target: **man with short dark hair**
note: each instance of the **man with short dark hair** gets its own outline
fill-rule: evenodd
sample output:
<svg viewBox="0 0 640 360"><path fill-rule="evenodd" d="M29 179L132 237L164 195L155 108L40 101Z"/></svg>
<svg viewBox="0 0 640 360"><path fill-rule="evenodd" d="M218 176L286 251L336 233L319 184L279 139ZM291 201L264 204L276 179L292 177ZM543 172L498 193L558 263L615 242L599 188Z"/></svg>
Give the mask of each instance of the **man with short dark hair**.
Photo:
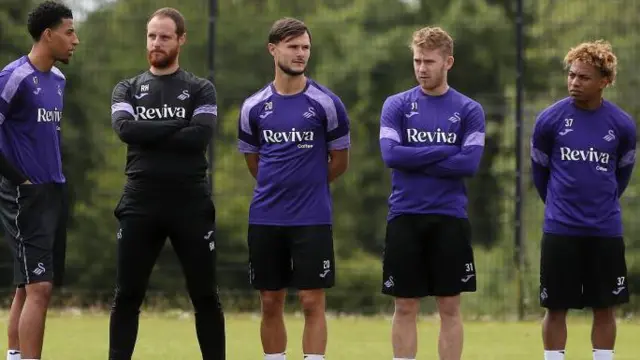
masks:
<svg viewBox="0 0 640 360"><path fill-rule="evenodd" d="M297 288L305 318L303 341L303 352L306 360L323 360L325 354L327 338L324 289L334 286L335 271L332 230L332 204L329 184L347 170L350 143L349 122L346 110L341 100L329 90L304 75L310 55L311 39L306 25L297 19L285 18L274 23L268 38L268 49L275 62L275 80L244 101L239 121L238 146L245 157L249 170L257 182L249 213L249 226L248 237L251 285L260 292L262 313L261 338L266 360L285 360L286 336L283 313L287 286Z"/></svg>
<svg viewBox="0 0 640 360"><path fill-rule="evenodd" d="M9 64L0 71L0 178L0 216L14 254L14 280L17 286L8 320L8 360L29 359L39 359L42 352L46 315L54 281L58 283L62 269L56 265L64 263L64 245L61 252L53 252L58 240L55 233L64 233L65 208L65 177L62 171L60 135L63 109L63 98L66 80L61 71L53 65L57 62L68 63L79 41L74 29L72 11L65 5L52 1L45 1L33 9L28 16L28 30L34 42L30 53Z"/></svg>
<svg viewBox="0 0 640 360"><path fill-rule="evenodd" d="M127 146L126 183L123 195L114 212L120 227L117 233L118 254L116 287L110 322L109 360L129 360L132 356L137 337L140 307L144 299L150 273L168 236L182 266L195 315L196 332L203 360L225 360L225 340L224 317L218 294L216 275L215 211L206 174L207 169L206 150L211 139L217 115L216 94L212 83L180 68L178 60L180 51L186 40L185 20L179 11L165 7L153 13L147 25L147 56L150 66L149 70L130 79L121 81L115 86L112 97L112 126L119 137Z"/></svg>

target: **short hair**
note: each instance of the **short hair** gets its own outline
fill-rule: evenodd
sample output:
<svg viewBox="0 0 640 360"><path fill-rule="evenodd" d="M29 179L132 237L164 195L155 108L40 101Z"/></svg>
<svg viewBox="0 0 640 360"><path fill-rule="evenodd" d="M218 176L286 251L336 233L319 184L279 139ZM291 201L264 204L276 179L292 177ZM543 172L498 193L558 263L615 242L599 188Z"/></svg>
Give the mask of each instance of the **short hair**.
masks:
<svg viewBox="0 0 640 360"><path fill-rule="evenodd" d="M185 34L186 30L185 19L183 15L176 9L167 7L156 10L149 18L147 24L155 17L163 17L170 18L175 23L176 27L176 33L178 37L180 37Z"/></svg>
<svg viewBox="0 0 640 360"><path fill-rule="evenodd" d="M34 41L39 41L43 32L47 29L52 29L60 25L64 19L73 19L73 14L71 9L67 6L57 1L48 0L43 2L36 7L28 14L27 25L28 31Z"/></svg>
<svg viewBox="0 0 640 360"><path fill-rule="evenodd" d="M601 74L603 76L609 80L612 85L615 81L617 72L617 56L613 53L611 44L604 40L598 40L593 42L584 42L575 47L571 48L564 58L565 69L569 69L573 62L580 61L594 66Z"/></svg>
<svg viewBox="0 0 640 360"><path fill-rule="evenodd" d="M431 50L439 49L443 51L443 53L449 56L453 56L454 42L451 36L446 31L439 27L424 27L414 32L410 46L411 49L416 48L421 48Z"/></svg>
<svg viewBox="0 0 640 360"><path fill-rule="evenodd" d="M310 31L309 30L305 23L300 20L294 18L290 18L286 17L278 20L272 25L268 38L268 42L273 44L277 44L291 37L296 37L304 35L306 33L311 37Z"/></svg>

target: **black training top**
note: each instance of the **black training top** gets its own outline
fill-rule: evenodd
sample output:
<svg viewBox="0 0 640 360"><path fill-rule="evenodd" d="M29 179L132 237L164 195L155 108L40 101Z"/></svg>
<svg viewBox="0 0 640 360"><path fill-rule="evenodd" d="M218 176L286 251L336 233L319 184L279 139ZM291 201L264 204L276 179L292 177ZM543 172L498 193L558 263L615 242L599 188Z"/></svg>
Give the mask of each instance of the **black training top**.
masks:
<svg viewBox="0 0 640 360"><path fill-rule="evenodd" d="M137 190L153 188L177 188L199 186L206 184L206 150L211 139L217 115L216 93L212 82L180 69L171 75L156 76L147 71L133 78L119 82L113 89L111 111L113 128L121 140L127 144L127 157L125 173L128 179L126 189Z"/></svg>

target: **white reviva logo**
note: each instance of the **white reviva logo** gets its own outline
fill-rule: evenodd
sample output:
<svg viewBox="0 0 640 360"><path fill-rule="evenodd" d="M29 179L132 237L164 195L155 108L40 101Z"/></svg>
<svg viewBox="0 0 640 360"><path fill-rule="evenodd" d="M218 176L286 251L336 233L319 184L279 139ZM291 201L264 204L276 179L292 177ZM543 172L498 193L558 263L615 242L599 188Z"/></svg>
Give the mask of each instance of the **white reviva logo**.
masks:
<svg viewBox="0 0 640 360"><path fill-rule="evenodd" d="M418 129L410 128L407 131L407 136L408 142L423 143L429 142L430 143L443 143L454 144L457 139L456 133L448 133L444 132L438 127L435 132L425 131L419 131Z"/></svg>
<svg viewBox="0 0 640 360"><path fill-rule="evenodd" d="M561 160L566 161L577 161L594 162L604 164L609 164L610 154L603 152L599 152L590 147L588 150L578 150L572 149L568 147L560 147L561 155Z"/></svg>
<svg viewBox="0 0 640 360"><path fill-rule="evenodd" d="M590 148L587 150L578 150L572 149L568 147L561 147L560 149L562 161L579 161L592 163L596 163L596 170L607 172L608 168L600 165L608 165L610 160L610 154L604 152L600 152Z"/></svg>
<svg viewBox="0 0 640 360"><path fill-rule="evenodd" d="M136 106L136 119L150 120L151 119L165 119L186 118L186 112L185 108L181 107L170 107L164 104L162 108L147 108L143 106Z"/></svg>
<svg viewBox="0 0 640 360"><path fill-rule="evenodd" d="M56 108L53 110L47 110L43 108L38 108L37 111L37 122L60 122L62 118L62 111L60 111Z"/></svg>
<svg viewBox="0 0 640 360"><path fill-rule="evenodd" d="M281 132L270 130L263 130L263 136L266 142L271 143L296 142L309 141L313 141L314 137L314 131L298 131L294 128L292 128L291 131L285 132Z"/></svg>

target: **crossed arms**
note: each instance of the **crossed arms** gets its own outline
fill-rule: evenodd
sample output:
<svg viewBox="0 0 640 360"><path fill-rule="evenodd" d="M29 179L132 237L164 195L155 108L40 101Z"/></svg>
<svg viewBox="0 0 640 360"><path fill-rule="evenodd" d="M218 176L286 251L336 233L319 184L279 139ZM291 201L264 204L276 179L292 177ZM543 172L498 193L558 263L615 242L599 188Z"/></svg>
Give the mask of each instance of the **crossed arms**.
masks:
<svg viewBox="0 0 640 360"><path fill-rule="evenodd" d="M112 118L112 127L122 141L130 145L138 145L150 148L181 151L205 151L212 136L217 117L216 94L213 86L208 80L196 94L196 104L191 119L136 120L134 111L130 97L130 86L128 82L124 81L117 84L113 91L111 108Z"/></svg>
<svg viewBox="0 0 640 360"><path fill-rule="evenodd" d="M420 147L412 147L403 145L401 136L402 130L402 110L395 102L393 98L389 98L384 103L381 116L380 137L380 145L383 161L387 167L398 170L425 174L437 177L457 178L473 176L478 169L484 148L485 130L485 119L483 110L479 105L471 108L463 119L464 132L461 146L447 145L435 145Z"/></svg>

